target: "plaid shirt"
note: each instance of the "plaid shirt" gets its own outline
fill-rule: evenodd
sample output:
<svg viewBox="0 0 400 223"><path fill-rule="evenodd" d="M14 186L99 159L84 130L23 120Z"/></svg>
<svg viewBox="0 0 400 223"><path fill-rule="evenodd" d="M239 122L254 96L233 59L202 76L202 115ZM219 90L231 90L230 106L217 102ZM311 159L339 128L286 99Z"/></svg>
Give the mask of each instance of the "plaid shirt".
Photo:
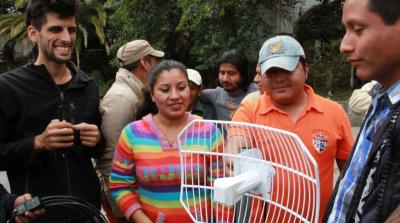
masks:
<svg viewBox="0 0 400 223"><path fill-rule="evenodd" d="M370 110L366 117L365 124L361 132L355 148L355 150L348 168L343 178L340 182L338 190L334 202L334 206L327 222L333 222L338 223L345 222L346 215L353 197L354 191L358 182L359 177L361 174L364 167L372 145L372 140L376 132L378 126L387 116L390 113L392 105L396 103L400 100L400 80L391 87L385 91L382 89L373 100ZM357 221L357 218L353 220Z"/></svg>

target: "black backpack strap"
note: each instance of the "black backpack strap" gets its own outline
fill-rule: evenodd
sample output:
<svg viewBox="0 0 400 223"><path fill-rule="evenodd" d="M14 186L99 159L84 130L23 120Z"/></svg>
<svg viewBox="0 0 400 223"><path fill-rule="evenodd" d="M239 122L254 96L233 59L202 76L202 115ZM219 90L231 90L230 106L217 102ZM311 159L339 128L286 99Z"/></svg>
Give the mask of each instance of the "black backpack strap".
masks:
<svg viewBox="0 0 400 223"><path fill-rule="evenodd" d="M382 137L386 139L384 142L389 149L388 151L391 158L387 163L382 166L382 170L381 174L388 177L383 177L381 180L382 187L380 187L380 191L376 199L377 207L378 212L376 220L380 219L385 220L397 206L400 199L399 197L400 195L395 188L399 188L400 187L395 185L400 183L395 181L400 177L398 172L400 163L399 164L400 150L400 142L399 138L400 130L400 123L399 119L400 113L400 106L398 106L390 113L390 120L385 133ZM391 198L392 199L387 199L388 193Z"/></svg>

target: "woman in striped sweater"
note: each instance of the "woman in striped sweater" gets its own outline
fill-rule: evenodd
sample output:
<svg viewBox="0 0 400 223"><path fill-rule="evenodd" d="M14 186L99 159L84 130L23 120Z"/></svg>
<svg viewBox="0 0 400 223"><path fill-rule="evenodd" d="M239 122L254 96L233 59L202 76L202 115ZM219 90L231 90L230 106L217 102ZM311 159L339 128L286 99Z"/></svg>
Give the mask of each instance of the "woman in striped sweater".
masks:
<svg viewBox="0 0 400 223"><path fill-rule="evenodd" d="M116 147L109 184L112 196L128 220L141 223L154 222L191 222L190 218L180 203L181 164L179 156L177 137L179 133L189 122L198 117L186 112L189 102L190 93L188 79L185 66L179 62L167 59L159 64L150 72L147 91L151 99L143 103L145 108L147 102L153 102L154 111L137 121L131 123L124 128ZM215 150L221 140L221 136L214 125L202 123L195 129L202 131L202 139L198 140L188 139L187 135L178 139L182 142L191 141L197 144L186 144L186 146L192 146L206 151ZM193 174L209 175L204 160L191 160L192 167L203 171ZM185 199L192 199L198 201L200 193L194 192L186 195ZM207 176L198 179L209 179ZM197 182L205 184L207 182ZM188 134L193 136L197 134Z"/></svg>

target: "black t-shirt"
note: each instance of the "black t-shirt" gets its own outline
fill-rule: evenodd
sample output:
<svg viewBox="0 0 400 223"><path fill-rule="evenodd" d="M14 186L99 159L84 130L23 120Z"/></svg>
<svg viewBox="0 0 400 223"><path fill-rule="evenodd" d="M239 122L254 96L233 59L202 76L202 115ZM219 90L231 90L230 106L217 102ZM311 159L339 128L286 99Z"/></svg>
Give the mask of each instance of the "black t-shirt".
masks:
<svg viewBox="0 0 400 223"><path fill-rule="evenodd" d="M72 81L74 76L72 76L72 78L67 82L63 84L58 84L57 86L62 93L68 86Z"/></svg>

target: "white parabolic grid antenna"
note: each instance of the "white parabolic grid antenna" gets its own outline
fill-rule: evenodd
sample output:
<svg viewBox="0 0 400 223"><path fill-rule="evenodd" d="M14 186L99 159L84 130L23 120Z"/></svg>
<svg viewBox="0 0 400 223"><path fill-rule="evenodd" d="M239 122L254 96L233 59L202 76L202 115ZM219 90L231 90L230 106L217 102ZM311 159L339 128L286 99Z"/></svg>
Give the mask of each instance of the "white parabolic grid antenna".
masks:
<svg viewBox="0 0 400 223"><path fill-rule="evenodd" d="M180 200L183 206L194 222L257 222L318 222L319 211L320 188L317 164L298 136L290 132L259 125L236 122L201 120L194 120L182 130L178 137L182 167Z"/></svg>

